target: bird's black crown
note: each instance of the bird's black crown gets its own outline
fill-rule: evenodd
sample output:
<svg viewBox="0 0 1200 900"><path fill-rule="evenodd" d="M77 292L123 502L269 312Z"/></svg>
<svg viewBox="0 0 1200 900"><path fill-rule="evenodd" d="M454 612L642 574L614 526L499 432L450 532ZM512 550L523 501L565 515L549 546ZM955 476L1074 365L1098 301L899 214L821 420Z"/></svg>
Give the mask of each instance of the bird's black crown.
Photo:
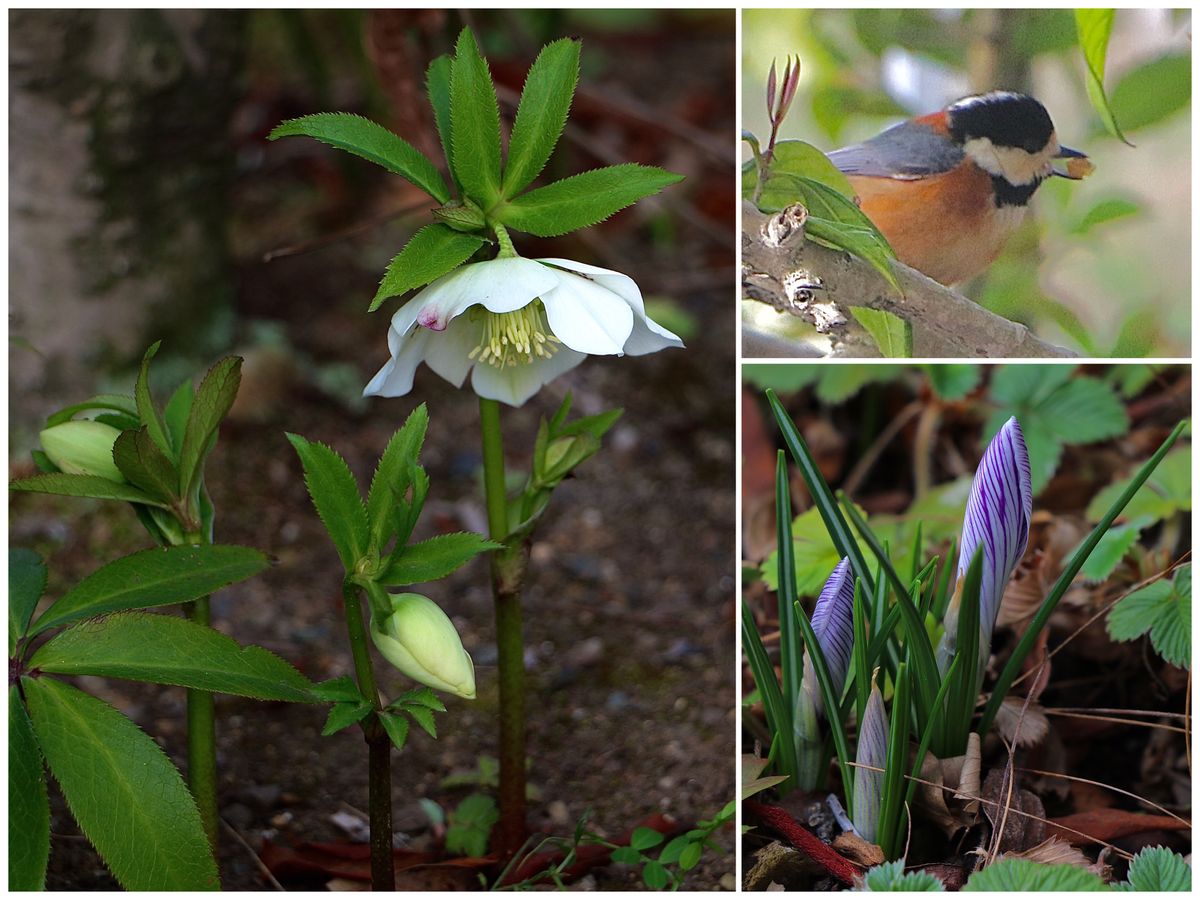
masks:
<svg viewBox="0 0 1200 900"><path fill-rule="evenodd" d="M986 138L995 146L1020 148L1032 154L1038 153L1046 147L1054 130L1051 118L1042 104L1033 98L1022 94L999 91L966 98L951 105L947 110L947 124L952 140L961 145L973 139Z"/></svg>

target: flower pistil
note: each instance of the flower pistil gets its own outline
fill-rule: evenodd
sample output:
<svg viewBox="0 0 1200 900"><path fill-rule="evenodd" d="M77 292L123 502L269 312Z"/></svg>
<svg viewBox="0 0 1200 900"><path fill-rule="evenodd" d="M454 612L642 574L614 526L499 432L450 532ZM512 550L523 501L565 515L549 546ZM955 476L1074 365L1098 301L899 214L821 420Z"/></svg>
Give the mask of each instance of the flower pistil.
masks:
<svg viewBox="0 0 1200 900"><path fill-rule="evenodd" d="M477 319L483 317L482 338L478 346L469 353L469 358L500 369L533 362L534 357L549 359L556 351L561 342L551 331L544 306L539 298L515 311L500 313L492 312L481 306L473 307L467 315Z"/></svg>

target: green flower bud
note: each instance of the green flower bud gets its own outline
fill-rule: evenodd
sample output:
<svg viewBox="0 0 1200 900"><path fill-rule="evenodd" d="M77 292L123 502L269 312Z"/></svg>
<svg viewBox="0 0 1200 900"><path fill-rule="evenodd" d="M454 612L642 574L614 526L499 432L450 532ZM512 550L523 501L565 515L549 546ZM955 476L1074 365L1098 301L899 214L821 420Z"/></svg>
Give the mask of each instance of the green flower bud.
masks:
<svg viewBox="0 0 1200 900"><path fill-rule="evenodd" d="M113 455L113 446L121 432L112 426L89 420L72 420L40 431L40 442L43 450L53 463L64 473L97 476L117 482L125 482L125 478L114 462Z"/></svg>
<svg viewBox="0 0 1200 900"><path fill-rule="evenodd" d="M415 593L392 594L393 612L381 622L373 615L370 630L372 638L381 654L405 675L425 685L468 699L475 699L476 693L473 663L449 617L429 598Z"/></svg>

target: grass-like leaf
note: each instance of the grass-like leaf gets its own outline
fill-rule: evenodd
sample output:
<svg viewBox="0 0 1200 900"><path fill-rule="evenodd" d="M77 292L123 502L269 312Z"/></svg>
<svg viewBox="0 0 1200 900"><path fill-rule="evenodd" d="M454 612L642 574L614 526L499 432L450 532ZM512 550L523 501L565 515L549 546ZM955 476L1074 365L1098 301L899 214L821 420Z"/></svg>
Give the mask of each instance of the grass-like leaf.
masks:
<svg viewBox="0 0 1200 900"><path fill-rule="evenodd" d="M270 133L269 140L275 140L287 136L307 136L370 161L402 177L444 204L451 196L441 175L431 161L412 145L381 125L357 115L341 112L315 114L283 122Z"/></svg>
<svg viewBox="0 0 1200 900"><path fill-rule="evenodd" d="M27 477L10 483L11 490L59 495L123 501L167 508L167 504L141 489L131 484L116 482L100 476L80 475L65 473L48 473Z"/></svg>
<svg viewBox="0 0 1200 900"><path fill-rule="evenodd" d="M890 312L866 307L850 307L851 314L868 333L875 342L883 356L887 358L910 358L913 354L913 331L911 323Z"/></svg>
<svg viewBox="0 0 1200 900"><path fill-rule="evenodd" d="M217 545L197 545L147 549L113 561L86 577L49 607L35 622L30 631L31 635L39 634L50 628L81 619L131 609L156 607L191 601L238 581L251 577L267 567L268 559L259 551L244 547Z"/></svg>
<svg viewBox="0 0 1200 900"><path fill-rule="evenodd" d="M803 645L794 611L797 600L796 581L794 577L781 577L777 588L778 616L780 627L780 663L782 671L782 697L789 709L795 710L801 686L802 676ZM794 544L790 538L791 506L786 457L783 451L778 451L775 486L775 503L777 528L778 565L780 573L795 572Z"/></svg>
<svg viewBox="0 0 1200 900"><path fill-rule="evenodd" d="M886 858L896 858L902 848L901 820L905 812L902 802L906 786L905 777L908 759L908 741L910 717L910 681L908 663L902 663L898 672L891 708L891 712L878 832L879 844Z"/></svg>
<svg viewBox="0 0 1200 900"><path fill-rule="evenodd" d="M462 532L436 536L425 541L400 548L390 556L377 580L382 584L394 586L404 586L438 580L453 572L480 553L490 550L500 549L503 545L489 540L474 532Z"/></svg>
<svg viewBox="0 0 1200 900"><path fill-rule="evenodd" d="M911 809L915 790L920 778L925 756L931 746L934 736L942 726L940 718L935 714L926 724L920 736L910 778L905 789L902 804L905 808ZM935 711L943 709L950 689L956 683L957 673L963 662L963 656L954 656L943 678L932 707Z"/></svg>
<svg viewBox="0 0 1200 900"><path fill-rule="evenodd" d="M502 223L517 230L542 237L552 237L597 224L638 201L682 180L682 176L654 167L628 163L588 171L546 185L508 201L497 209L496 214Z"/></svg>
<svg viewBox="0 0 1200 900"><path fill-rule="evenodd" d="M30 668L65 675L92 675L173 685L264 700L315 702L308 680L287 662L259 646L244 647L215 629L173 616L128 612L79 623L60 633L38 649L29 662Z"/></svg>
<svg viewBox="0 0 1200 900"><path fill-rule="evenodd" d="M579 75L580 41L564 37L543 47L526 77L511 135L503 177L502 194L508 198L514 197L537 177L549 159L565 125Z"/></svg>
<svg viewBox="0 0 1200 900"><path fill-rule="evenodd" d="M8 732L8 868L9 874L8 887L9 891L39 891L44 888L50 845L50 817L42 754L16 684L10 686Z"/></svg>
<svg viewBox="0 0 1200 900"><path fill-rule="evenodd" d="M154 741L117 710L71 686L49 678L23 678L22 682L37 740L77 822L124 889L136 891L215 890L219 888L217 869L194 801L178 771Z"/></svg>
<svg viewBox="0 0 1200 900"><path fill-rule="evenodd" d="M208 371L198 388L192 403L179 454L180 496L187 500L194 495L203 476L204 461L214 446L220 424L232 406L240 385L242 358L233 356L221 359Z"/></svg>
<svg viewBox="0 0 1200 900"><path fill-rule="evenodd" d="M369 527L366 507L361 497L357 483L344 459L332 449L324 444L308 441L301 436L289 433L287 437L300 456L309 492L319 516L324 524L347 572L353 572L369 545Z"/></svg>
<svg viewBox="0 0 1200 900"><path fill-rule="evenodd" d="M1087 67L1086 88L1090 101L1109 134L1129 144L1116 120L1104 88L1104 78L1107 50L1113 24L1115 9L1075 9L1075 18L1080 47Z"/></svg>
<svg viewBox="0 0 1200 900"><path fill-rule="evenodd" d="M972 558L963 581L959 613L956 650L954 659L962 659L948 694L940 731L935 733L937 755L943 759L965 753L970 727L980 687L980 676L988 648L980 646L980 591L983 563L983 548L980 544ZM980 735L987 733L981 728Z"/></svg>
<svg viewBox="0 0 1200 900"><path fill-rule="evenodd" d="M792 739L792 712L783 701L780 686L748 605L742 602L742 647L756 685L762 697L768 728L773 738L774 757L777 771L787 779L781 790L785 791L795 787L797 768L795 745Z"/></svg>
<svg viewBox="0 0 1200 900"><path fill-rule="evenodd" d="M395 496L404 493L409 487L408 476L416 465L425 439L429 418L427 408L422 402L408 417L403 426L394 433L383 453L377 466L369 488L366 508L370 530L369 546L376 552L380 551L389 536L389 525L393 522L392 511Z"/></svg>
<svg viewBox="0 0 1200 900"><path fill-rule="evenodd" d="M426 285L455 269L469 258L486 240L480 236L456 231L442 223L432 223L421 228L392 260L371 303L368 311L373 312L387 299Z"/></svg>
<svg viewBox="0 0 1200 900"><path fill-rule="evenodd" d="M451 168L466 197L475 200L482 209L489 209L500 197L501 171L501 142L498 104L487 61L482 57L470 28L464 28L459 35L451 69L450 118L451 152L450 156Z"/></svg>
<svg viewBox="0 0 1200 900"><path fill-rule="evenodd" d="M38 601L45 590L48 574L44 562L36 552L22 548L10 548L8 581L9 595L9 630L8 641L10 658L14 655L17 642L27 633L32 616Z"/></svg>
<svg viewBox="0 0 1200 900"><path fill-rule="evenodd" d="M161 453L171 459L178 448L173 449L171 441L152 399L149 381L149 365L159 348L161 342L155 342L146 350L140 365L135 387L135 399L138 416L143 426L147 428L150 437Z"/></svg>

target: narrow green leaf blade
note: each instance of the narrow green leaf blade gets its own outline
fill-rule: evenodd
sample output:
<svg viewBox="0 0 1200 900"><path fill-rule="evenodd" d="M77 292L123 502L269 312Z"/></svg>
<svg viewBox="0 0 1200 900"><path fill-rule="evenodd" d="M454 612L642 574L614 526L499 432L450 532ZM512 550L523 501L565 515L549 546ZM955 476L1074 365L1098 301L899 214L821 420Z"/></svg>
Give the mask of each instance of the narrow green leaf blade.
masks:
<svg viewBox="0 0 1200 900"><path fill-rule="evenodd" d="M402 177L444 204L451 196L441 175L431 161L409 143L381 125L358 115L337 112L315 114L283 122L269 134L270 141L293 135L307 136L370 161Z"/></svg>
<svg viewBox="0 0 1200 900"><path fill-rule="evenodd" d="M780 450L777 454L775 486L775 504L777 527L778 569L780 576L777 588L778 617L780 626L780 665L782 672L783 701L793 711L799 699L803 668L803 646L794 611L797 598L795 571L795 550L790 527L792 521L789 483L785 451Z"/></svg>
<svg viewBox="0 0 1200 900"><path fill-rule="evenodd" d="M167 508L167 504L131 484L117 482L98 476L57 473L48 473L27 477L10 483L11 490L59 495L123 501Z"/></svg>
<svg viewBox="0 0 1200 900"><path fill-rule="evenodd" d="M22 680L37 740L77 822L123 887L136 891L219 890L217 869L194 802L179 772L155 742L132 722L109 705L66 684L46 678Z"/></svg>
<svg viewBox="0 0 1200 900"><path fill-rule="evenodd" d="M400 549L389 557L386 565L377 580L382 584L396 586L416 584L437 580L453 572L480 553L490 550L499 549L502 545L489 540L471 531L441 535Z"/></svg>
<svg viewBox="0 0 1200 900"><path fill-rule="evenodd" d="M370 527L369 545L375 551L379 551L388 537L388 527L392 520L392 509L397 495L402 495L409 487L407 480L411 467L416 466L426 435L429 419L427 407L422 403L408 417L403 426L394 433L387 445L373 476L368 492L366 511Z"/></svg>
<svg viewBox="0 0 1200 900"><path fill-rule="evenodd" d="M579 75L580 41L564 37L543 47L527 76L520 100L510 139L502 186L502 195L507 198L514 197L537 177L549 159L565 125Z"/></svg>
<svg viewBox="0 0 1200 900"><path fill-rule="evenodd" d="M742 619L741 623L742 645L756 685L762 697L768 728L773 738L773 747L779 751L775 758L777 771L788 779L781 789L786 791L796 786L797 763L795 746L792 737L792 712L783 701L779 683L756 626L749 606L744 601L741 605Z"/></svg>
<svg viewBox="0 0 1200 900"><path fill-rule="evenodd" d="M1116 120L1104 88L1104 77L1107 49L1113 25L1115 9L1075 9L1075 18L1080 48L1083 54L1087 69L1085 81L1089 98L1106 129L1111 135L1128 144Z"/></svg>
<svg viewBox="0 0 1200 900"><path fill-rule="evenodd" d="M168 504L173 503L179 484L179 474L173 462L160 448L147 426L143 425L140 429L123 431L113 444L113 459L117 467L129 482L152 496L161 503Z"/></svg>
<svg viewBox="0 0 1200 900"><path fill-rule="evenodd" d="M369 531L367 510L360 496L357 482L343 458L327 445L308 441L301 436L289 433L287 437L300 456L309 492L317 511L329 534L347 571L351 573L369 545Z"/></svg>
<svg viewBox="0 0 1200 900"><path fill-rule="evenodd" d="M258 551L246 547L215 545L198 545L149 549L115 560L88 576L49 607L36 621L30 633L38 634L50 628L80 619L123 610L161 606L194 600L230 584L251 577L267 567L269 559Z"/></svg>
<svg viewBox="0 0 1200 900"><path fill-rule="evenodd" d="M435 124L447 163L451 160L451 83L453 60L449 54L444 54L431 61L426 71L426 84L427 92L434 114Z"/></svg>
<svg viewBox="0 0 1200 900"><path fill-rule="evenodd" d="M422 227L392 260L371 303L368 311L373 312L387 299L428 284L453 270L468 259L486 240L481 236L459 232L442 223L434 223Z"/></svg>
<svg viewBox="0 0 1200 900"><path fill-rule="evenodd" d="M55 636L34 653L29 667L63 675L92 675L181 686L193 689L276 701L315 702L308 680L283 659L258 646L241 647L235 640L209 627L173 616L126 612L76 624Z"/></svg>
<svg viewBox="0 0 1200 900"><path fill-rule="evenodd" d="M552 237L597 224L636 202L682 180L682 176L654 167L629 163L587 171L549 184L512 199L497 209L497 216L502 223L520 231L542 237Z"/></svg>
<svg viewBox="0 0 1200 900"><path fill-rule="evenodd" d="M149 364L159 349L161 342L155 342L146 351L141 362L135 388L135 399L138 417L147 429L151 439L164 456L170 457L172 453L171 442L153 401L149 384Z"/></svg>
<svg viewBox="0 0 1200 900"><path fill-rule="evenodd" d="M501 142L498 104L487 61L482 57L470 28L464 28L459 36L451 69L451 102L450 106L451 168L465 195L475 200L484 209L490 208L500 197L501 173Z"/></svg>
<svg viewBox="0 0 1200 900"><path fill-rule="evenodd" d="M45 590L48 575L46 566L38 554L28 549L10 547L8 580L9 594L9 656L13 655L17 642L27 633L32 616L38 601Z"/></svg>
<svg viewBox="0 0 1200 900"><path fill-rule="evenodd" d="M203 463L215 443L220 424L232 406L240 385L242 358L233 356L218 361L208 372L198 388L192 404L179 455L180 495L185 499L191 497L203 475Z"/></svg>
<svg viewBox="0 0 1200 900"><path fill-rule="evenodd" d="M911 323L890 312L866 307L850 307L850 312L869 334L875 342L883 356L889 358L908 358L912 356L913 348L913 331Z"/></svg>
<svg viewBox="0 0 1200 900"><path fill-rule="evenodd" d="M169 399L164 411L164 420L176 456L182 445L195 393L192 382L189 377L178 386Z"/></svg>
<svg viewBox="0 0 1200 900"><path fill-rule="evenodd" d="M50 817L42 754L17 686L12 684L9 693L8 751L8 777L9 801L8 824L9 878L8 885L9 891L40 891L44 889L50 842Z"/></svg>

